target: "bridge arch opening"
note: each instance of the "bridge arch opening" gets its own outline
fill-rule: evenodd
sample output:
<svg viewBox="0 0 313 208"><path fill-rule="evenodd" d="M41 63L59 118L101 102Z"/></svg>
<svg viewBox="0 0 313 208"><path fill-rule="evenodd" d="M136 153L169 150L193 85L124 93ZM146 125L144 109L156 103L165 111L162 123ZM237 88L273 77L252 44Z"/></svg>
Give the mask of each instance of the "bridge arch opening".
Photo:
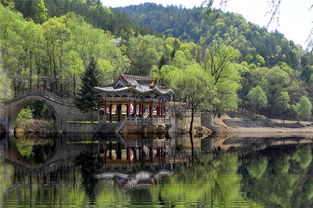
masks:
<svg viewBox="0 0 313 208"><path fill-rule="evenodd" d="M20 105L15 109L15 114L13 117L11 122L12 124L11 128L13 128L16 133L49 133L56 132L56 118L57 114L53 106L46 102L42 99L34 100L31 99Z"/></svg>
<svg viewBox="0 0 313 208"><path fill-rule="evenodd" d="M54 139L46 139L48 138L40 139L36 138L36 139L30 137L32 136L28 135L27 134L28 139L25 140L25 137L21 138L19 137L21 136L16 135L14 139L14 143L15 143L18 157L20 157L23 162L27 162L29 164L42 164L46 162L55 155L56 148L56 144Z"/></svg>

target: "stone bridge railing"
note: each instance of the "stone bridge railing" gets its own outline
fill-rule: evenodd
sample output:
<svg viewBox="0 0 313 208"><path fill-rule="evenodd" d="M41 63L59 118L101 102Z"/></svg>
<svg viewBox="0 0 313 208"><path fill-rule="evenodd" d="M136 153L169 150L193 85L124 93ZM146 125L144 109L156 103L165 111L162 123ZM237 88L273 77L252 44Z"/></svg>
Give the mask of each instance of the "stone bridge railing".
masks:
<svg viewBox="0 0 313 208"><path fill-rule="evenodd" d="M68 106L74 106L72 101L68 100L65 99L58 96L57 95L45 90L38 89L34 89L36 90L27 91L21 94L20 94L13 98L9 100L4 101L3 103L7 105L20 100L26 97L33 96L39 96L47 99L58 104Z"/></svg>

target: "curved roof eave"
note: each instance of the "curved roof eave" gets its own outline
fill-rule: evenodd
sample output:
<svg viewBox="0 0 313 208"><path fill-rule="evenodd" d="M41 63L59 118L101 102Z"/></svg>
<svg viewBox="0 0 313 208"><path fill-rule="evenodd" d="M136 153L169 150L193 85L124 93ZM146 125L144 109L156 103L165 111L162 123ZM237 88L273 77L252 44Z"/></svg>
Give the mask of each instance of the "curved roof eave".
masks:
<svg viewBox="0 0 313 208"><path fill-rule="evenodd" d="M110 93L119 92L125 92L130 91L128 92L133 92L141 94L155 93L162 95L170 94L174 94L173 90L169 89L168 90L167 92L163 92L156 88L154 88L150 90L146 91L142 91L135 88L129 87L122 88L113 90L107 90L103 88L99 87L95 87L96 89L101 91L102 92Z"/></svg>

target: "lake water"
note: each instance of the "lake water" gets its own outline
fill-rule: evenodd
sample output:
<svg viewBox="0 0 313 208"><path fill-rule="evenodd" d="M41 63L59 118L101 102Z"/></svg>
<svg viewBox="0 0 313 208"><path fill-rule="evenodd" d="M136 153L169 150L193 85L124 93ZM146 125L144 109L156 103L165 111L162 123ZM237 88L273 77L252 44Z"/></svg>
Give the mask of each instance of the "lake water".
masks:
<svg viewBox="0 0 313 208"><path fill-rule="evenodd" d="M311 139L293 137L285 138L217 138L213 137L201 139L194 138L192 144L188 136L157 137L143 138L134 135L128 139L118 136L63 135L45 137L30 135L10 137L4 134L0 142L0 207L51 207L55 208L110 207L236 207L244 208L257 207L271 208L276 207L313 207L313 168Z"/></svg>

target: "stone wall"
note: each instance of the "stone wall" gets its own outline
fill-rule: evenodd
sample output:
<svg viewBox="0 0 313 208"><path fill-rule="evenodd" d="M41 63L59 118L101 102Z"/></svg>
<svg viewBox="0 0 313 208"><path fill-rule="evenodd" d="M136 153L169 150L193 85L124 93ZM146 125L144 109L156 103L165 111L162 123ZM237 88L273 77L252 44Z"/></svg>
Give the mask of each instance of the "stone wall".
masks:
<svg viewBox="0 0 313 208"><path fill-rule="evenodd" d="M168 110L169 114L171 118L171 127L169 131L172 133L188 133L190 128L191 116L191 111L187 109L185 103L170 103L170 107ZM194 121L193 125L194 127L198 127L201 126L201 115L200 113L196 113L196 115L194 117Z"/></svg>
<svg viewBox="0 0 313 208"><path fill-rule="evenodd" d="M210 129L211 128L214 126L213 118L213 114L209 113L207 113L203 112L202 114L201 112L201 125Z"/></svg>
<svg viewBox="0 0 313 208"><path fill-rule="evenodd" d="M98 123L89 123L71 122L67 122L66 126L65 127L67 133L77 133L81 132L92 133L97 131L99 127L100 124Z"/></svg>
<svg viewBox="0 0 313 208"><path fill-rule="evenodd" d="M174 132L179 133L185 133L189 132L191 119L191 112L189 111L185 111L182 116L177 117L176 115L172 116L171 122L171 126L170 131L174 133ZM193 125L194 127L201 126L201 115L202 114L198 113L194 116L194 121Z"/></svg>

